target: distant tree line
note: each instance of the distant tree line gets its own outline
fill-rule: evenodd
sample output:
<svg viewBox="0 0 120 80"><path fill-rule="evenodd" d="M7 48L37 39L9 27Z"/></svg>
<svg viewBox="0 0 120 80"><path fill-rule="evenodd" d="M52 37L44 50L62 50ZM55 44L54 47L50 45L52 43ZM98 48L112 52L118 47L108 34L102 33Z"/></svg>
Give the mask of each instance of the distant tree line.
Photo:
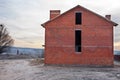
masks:
<svg viewBox="0 0 120 80"><path fill-rule="evenodd" d="M10 35L9 36L9 32L8 32L6 27L2 24L0 24L0 54L4 53L2 52L7 52L11 45L12 46L14 42L14 41Z"/></svg>

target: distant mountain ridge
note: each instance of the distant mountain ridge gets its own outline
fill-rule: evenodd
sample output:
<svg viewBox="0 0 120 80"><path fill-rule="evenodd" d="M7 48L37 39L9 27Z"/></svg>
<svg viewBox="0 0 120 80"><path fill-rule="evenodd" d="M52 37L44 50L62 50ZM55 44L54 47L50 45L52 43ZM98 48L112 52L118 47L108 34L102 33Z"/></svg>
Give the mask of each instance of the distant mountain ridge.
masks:
<svg viewBox="0 0 120 80"><path fill-rule="evenodd" d="M120 55L120 51L118 50L114 50L114 55Z"/></svg>
<svg viewBox="0 0 120 80"><path fill-rule="evenodd" d="M12 48L16 48L27 49L43 49L41 48L34 48L22 47L10 47Z"/></svg>
<svg viewBox="0 0 120 80"><path fill-rule="evenodd" d="M40 48L33 48L19 47L11 47L8 52L10 54L39 54L37 55L41 54L39 55L44 54L44 49ZM120 51L118 50L114 50L114 55L120 55Z"/></svg>
<svg viewBox="0 0 120 80"><path fill-rule="evenodd" d="M44 53L44 49L40 48L28 48L24 47L26 48L22 47L10 47L9 51L7 52L10 54L43 54Z"/></svg>

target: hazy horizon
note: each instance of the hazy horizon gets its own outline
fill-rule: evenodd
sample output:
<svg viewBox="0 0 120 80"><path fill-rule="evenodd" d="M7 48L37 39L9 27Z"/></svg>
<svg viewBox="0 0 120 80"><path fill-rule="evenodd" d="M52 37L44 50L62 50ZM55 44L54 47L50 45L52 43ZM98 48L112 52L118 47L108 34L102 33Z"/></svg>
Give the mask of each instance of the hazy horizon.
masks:
<svg viewBox="0 0 120 80"><path fill-rule="evenodd" d="M4 24L8 29L8 30L15 41L15 45L13 46L20 47L38 48L42 48L42 45L44 45L44 28L40 25L48 20L49 20L49 10L55 9L60 10L61 10L61 14L62 13L76 6L76 5L80 5L94 12L103 16L104 16L107 14L111 14L112 16L112 21L116 22L116 23L120 24L120 9L119 0L105 0L107 1L101 0L81 0L67 0L63 1L59 0L52 0L51 2L47 0L0 0L0 25L1 23ZM118 26L114 28L114 49L116 50L120 50L120 38L119 33L120 35L120 29L119 24Z"/></svg>

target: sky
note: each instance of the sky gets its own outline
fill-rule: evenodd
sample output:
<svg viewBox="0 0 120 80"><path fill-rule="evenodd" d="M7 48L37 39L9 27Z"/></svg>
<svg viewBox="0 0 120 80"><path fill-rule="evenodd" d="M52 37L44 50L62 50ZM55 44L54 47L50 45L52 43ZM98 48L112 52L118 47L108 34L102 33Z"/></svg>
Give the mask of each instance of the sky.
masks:
<svg viewBox="0 0 120 80"><path fill-rule="evenodd" d="M42 48L42 45L44 45L44 28L40 25L48 20L49 20L49 10L61 10L62 13L76 6L76 5L80 5L94 12L103 16L104 16L107 14L111 14L112 16L112 21L116 22L116 23L120 24L120 0L0 0L0 23L4 24L7 28L10 34L13 38L15 40L14 45L14 46L19 47L23 47L38 48ZM120 27L119 25L116 27L114 27L114 47L116 50L120 50Z"/></svg>

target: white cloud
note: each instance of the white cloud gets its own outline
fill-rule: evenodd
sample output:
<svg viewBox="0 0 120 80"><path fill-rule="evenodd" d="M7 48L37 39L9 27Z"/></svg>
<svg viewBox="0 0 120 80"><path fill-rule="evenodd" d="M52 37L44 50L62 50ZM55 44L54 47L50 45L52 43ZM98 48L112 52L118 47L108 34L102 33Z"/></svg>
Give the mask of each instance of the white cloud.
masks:
<svg viewBox="0 0 120 80"><path fill-rule="evenodd" d="M49 10L54 9L59 9L63 12L79 4L97 13L102 15L103 16L107 14L111 14L113 15L112 19L117 22L120 23L120 14L119 16L120 10L119 0L63 0L65 1L59 0L0 0L0 22L5 24L9 30L11 35L12 35L16 42L15 41L15 46L25 46L25 44L28 48L30 44L32 47L36 47L37 43L41 47L42 44L44 44L44 30L40 25L49 19ZM115 34L115 42L119 42L120 38L118 37L120 28L117 28ZM18 43L22 43L23 44L18 44Z"/></svg>

